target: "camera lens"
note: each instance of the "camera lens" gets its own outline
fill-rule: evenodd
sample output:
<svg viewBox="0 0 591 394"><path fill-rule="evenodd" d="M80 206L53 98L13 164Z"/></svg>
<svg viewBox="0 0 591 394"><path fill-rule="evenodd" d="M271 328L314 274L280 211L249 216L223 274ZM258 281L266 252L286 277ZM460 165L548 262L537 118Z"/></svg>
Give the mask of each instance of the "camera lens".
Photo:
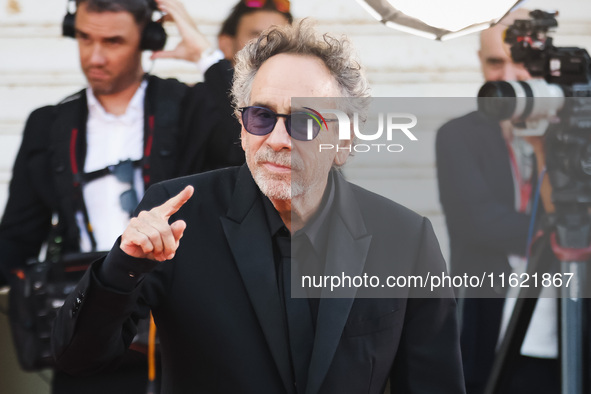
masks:
<svg viewBox="0 0 591 394"><path fill-rule="evenodd" d="M516 97L516 93L511 83L504 81L497 81L495 82L487 82L481 87L478 93L478 110L484 113L493 119L502 120L511 118L515 112L517 102Z"/></svg>
<svg viewBox="0 0 591 394"><path fill-rule="evenodd" d="M511 119L515 121L524 121L530 119L545 117L554 113L562 107L564 95L563 89L559 85L553 84L549 84L543 80L535 79L527 81L502 81L488 82L483 85L479 91L478 96L478 110L490 117L497 120Z"/></svg>

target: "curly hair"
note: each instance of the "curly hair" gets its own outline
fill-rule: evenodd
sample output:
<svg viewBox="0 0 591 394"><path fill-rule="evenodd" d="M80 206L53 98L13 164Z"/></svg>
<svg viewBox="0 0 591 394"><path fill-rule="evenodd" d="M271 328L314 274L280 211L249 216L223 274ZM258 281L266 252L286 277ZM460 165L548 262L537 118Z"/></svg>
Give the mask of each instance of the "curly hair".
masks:
<svg viewBox="0 0 591 394"><path fill-rule="evenodd" d="M343 36L339 38L329 34L320 35L309 20L305 19L297 23L279 27L273 27L263 32L257 40L253 40L237 53L233 86L232 91L233 104L235 109L249 105L251 91L254 78L263 63L273 56L280 54L290 54L312 56L319 58L327 68L339 86L342 96L348 98L364 98L369 97L369 86L362 67L357 59L351 43L347 37ZM350 100L347 112L363 114L366 100Z"/></svg>

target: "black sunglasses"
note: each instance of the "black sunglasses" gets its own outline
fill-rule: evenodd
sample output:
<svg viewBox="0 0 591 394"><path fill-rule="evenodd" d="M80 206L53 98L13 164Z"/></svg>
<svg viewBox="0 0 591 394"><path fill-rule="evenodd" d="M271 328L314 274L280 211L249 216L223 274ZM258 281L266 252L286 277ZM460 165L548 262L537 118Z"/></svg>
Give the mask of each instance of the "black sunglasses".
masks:
<svg viewBox="0 0 591 394"><path fill-rule="evenodd" d="M238 109L242 114L242 120L245 130L251 134L259 136L267 135L273 131L279 117L286 118L285 124L288 134L293 138L300 141L309 141L316 138L321 128L321 120L328 122L337 121L337 119L319 119L319 117L309 112L302 111L294 112L290 114L279 114L265 107L253 106L243 107Z"/></svg>
<svg viewBox="0 0 591 394"><path fill-rule="evenodd" d="M130 160L125 160L116 165L108 166L109 171L122 183L127 183L130 185L130 189L121 193L120 198L120 203L123 210L131 215L139 203L137 194L134 188L134 162Z"/></svg>

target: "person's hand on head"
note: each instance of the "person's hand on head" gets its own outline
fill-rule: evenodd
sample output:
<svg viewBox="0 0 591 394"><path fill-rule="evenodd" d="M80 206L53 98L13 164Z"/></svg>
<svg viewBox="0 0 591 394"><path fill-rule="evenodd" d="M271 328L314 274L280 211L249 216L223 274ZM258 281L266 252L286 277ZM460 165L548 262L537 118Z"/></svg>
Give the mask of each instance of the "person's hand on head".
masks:
<svg viewBox="0 0 591 394"><path fill-rule="evenodd" d="M121 238L121 250L130 256L138 258L147 258L152 260L161 261L169 260L173 258L179 246L180 242L187 224L182 220L178 220L170 224L168 222L171 216L177 212L192 196L194 190L192 186L187 186L180 193L168 200L163 204L153 208L149 211L143 211L136 217L131 219Z"/></svg>
<svg viewBox="0 0 591 394"><path fill-rule="evenodd" d="M156 0L159 10L165 14L164 21L172 21L176 24L182 39L174 49L168 50L157 51L152 54L151 59L168 58L179 59L194 62L198 62L205 51L211 47L211 45L205 36L200 32L184 6L180 0Z"/></svg>

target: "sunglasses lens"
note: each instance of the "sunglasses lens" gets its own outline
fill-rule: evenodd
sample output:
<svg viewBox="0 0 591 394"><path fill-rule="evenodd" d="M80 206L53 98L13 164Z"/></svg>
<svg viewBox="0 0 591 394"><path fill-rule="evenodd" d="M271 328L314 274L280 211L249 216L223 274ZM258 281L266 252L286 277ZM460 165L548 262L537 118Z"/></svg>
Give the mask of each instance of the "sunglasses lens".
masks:
<svg viewBox="0 0 591 394"><path fill-rule="evenodd" d="M130 160L126 160L114 166L112 172L115 176L120 182L133 184L133 177L134 171L133 162Z"/></svg>
<svg viewBox="0 0 591 394"><path fill-rule="evenodd" d="M138 204L138 200L137 195L135 190L131 189L124 192L120 195L120 201L121 207L126 213L127 211L131 216Z"/></svg>
<svg viewBox="0 0 591 394"><path fill-rule="evenodd" d="M242 118L245 129L252 134L260 136L268 134L273 130L277 119L274 113L269 109L257 107L246 107L242 113Z"/></svg>
<svg viewBox="0 0 591 394"><path fill-rule="evenodd" d="M301 112L294 112L288 120L287 127L292 137L297 140L304 141L309 141L313 139L318 135L320 128L319 120L312 117L309 113Z"/></svg>

